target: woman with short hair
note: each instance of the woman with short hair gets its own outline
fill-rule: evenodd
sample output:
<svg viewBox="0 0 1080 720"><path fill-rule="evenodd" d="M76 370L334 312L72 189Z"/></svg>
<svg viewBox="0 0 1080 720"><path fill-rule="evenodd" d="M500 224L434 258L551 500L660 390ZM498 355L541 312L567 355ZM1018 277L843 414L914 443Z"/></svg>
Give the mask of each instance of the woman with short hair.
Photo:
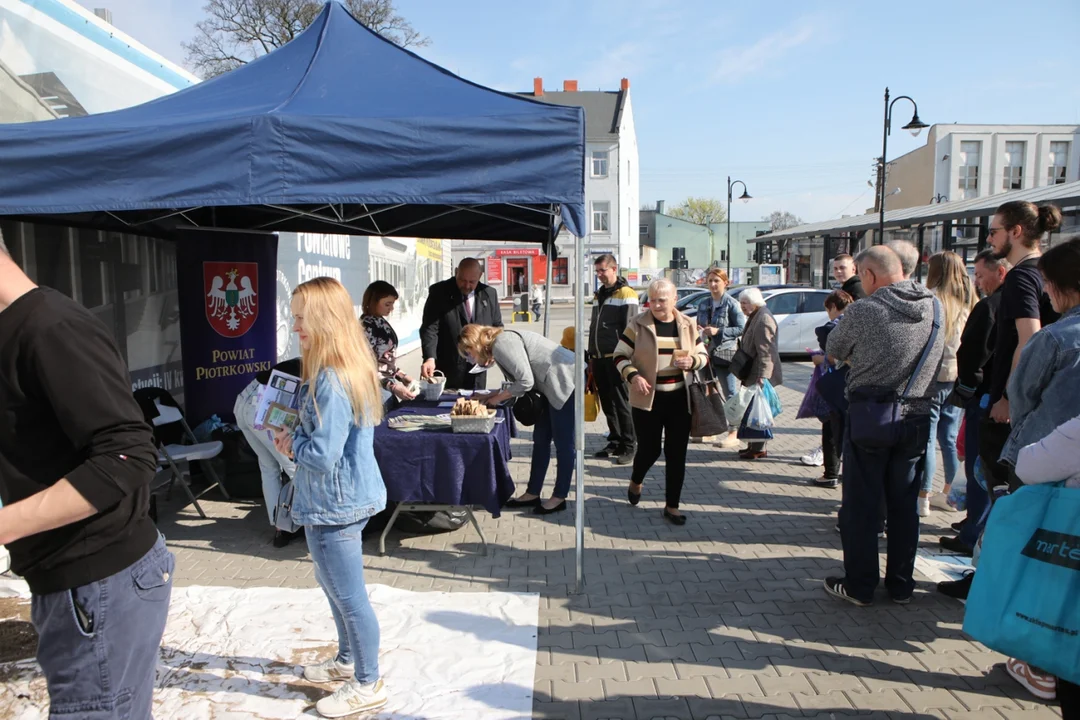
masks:
<svg viewBox="0 0 1080 720"><path fill-rule="evenodd" d="M534 427L530 479L525 493L508 501L506 507L532 507L535 514L543 515L565 510L575 465L574 353L538 333L471 324L462 329L457 348L462 357L479 367L498 366L510 386L505 389L488 395L482 400L489 405L496 405L512 398L518 398L533 389L539 390L547 404ZM555 445L557 463L555 487L549 500L541 500L540 495L550 462L552 441Z"/></svg>
<svg viewBox="0 0 1080 720"><path fill-rule="evenodd" d="M396 353L398 345L398 336L387 319L392 313L399 295L395 288L390 283L377 279L367 287L362 298L362 313L361 322L377 361L382 387L400 400L413 400L417 395L408 388L413 383L413 379L396 367Z"/></svg>
<svg viewBox="0 0 1080 720"><path fill-rule="evenodd" d="M751 287L741 291L739 298L741 309L748 319L740 343L740 348L749 358L750 370L742 385L749 387L763 384L768 379L774 387L782 384L782 367L778 349L778 328L776 320L766 305L765 300L759 288ZM740 458L748 461L767 458L766 441L749 441L748 447L739 453Z"/></svg>
<svg viewBox="0 0 1080 720"><path fill-rule="evenodd" d="M648 290L650 308L630 320L614 352L615 365L630 388L629 396L638 443L628 494L631 505L637 505L641 497L643 480L663 451L665 462L666 499L663 518L676 525L685 525L686 517L679 509L691 424L688 374L705 367L709 359L694 322L675 309L676 288L668 279L652 281Z"/></svg>

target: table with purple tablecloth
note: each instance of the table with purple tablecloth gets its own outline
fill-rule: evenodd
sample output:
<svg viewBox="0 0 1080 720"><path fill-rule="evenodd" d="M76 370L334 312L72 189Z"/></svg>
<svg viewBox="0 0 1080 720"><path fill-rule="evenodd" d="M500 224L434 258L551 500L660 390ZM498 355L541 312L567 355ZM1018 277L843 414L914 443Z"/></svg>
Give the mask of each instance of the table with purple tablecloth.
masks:
<svg viewBox="0 0 1080 720"><path fill-rule="evenodd" d="M515 488L509 466L511 455L510 440L516 433L513 418L508 408L498 408L498 417L502 419L489 434L453 433L450 428L431 430L403 431L391 429L385 421L375 429L374 450L387 490L388 500L408 504L419 503L458 506L482 506L495 517L499 516L501 507L513 494ZM437 403L415 400L404 404L389 413L386 419L402 414L436 415L450 413L450 408L437 408ZM453 401L458 395L443 395L443 401Z"/></svg>

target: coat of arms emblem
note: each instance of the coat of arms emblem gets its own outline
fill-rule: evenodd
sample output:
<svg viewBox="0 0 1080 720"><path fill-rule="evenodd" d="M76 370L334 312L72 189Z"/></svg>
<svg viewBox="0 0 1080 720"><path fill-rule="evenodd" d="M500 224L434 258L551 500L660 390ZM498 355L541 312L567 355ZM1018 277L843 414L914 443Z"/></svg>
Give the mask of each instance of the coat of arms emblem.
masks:
<svg viewBox="0 0 1080 720"><path fill-rule="evenodd" d="M217 333L227 338L239 338L250 330L258 316L258 264L253 262L204 262L204 286L206 301L205 305L207 320Z"/></svg>

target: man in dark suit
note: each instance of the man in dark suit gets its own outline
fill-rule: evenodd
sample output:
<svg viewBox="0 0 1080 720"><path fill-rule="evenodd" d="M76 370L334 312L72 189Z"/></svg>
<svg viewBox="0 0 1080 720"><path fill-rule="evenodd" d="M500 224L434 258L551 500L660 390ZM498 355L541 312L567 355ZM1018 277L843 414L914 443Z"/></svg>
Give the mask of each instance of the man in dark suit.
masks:
<svg viewBox="0 0 1080 720"><path fill-rule="evenodd" d="M431 377L437 368L447 377L447 387L461 389L486 389L486 373L470 374L471 364L459 355L457 345L461 331L465 325L474 324L503 327L496 289L479 282L482 274L479 260L466 257L458 267L454 278L430 285L424 308L420 332L424 361L421 371L421 377Z"/></svg>

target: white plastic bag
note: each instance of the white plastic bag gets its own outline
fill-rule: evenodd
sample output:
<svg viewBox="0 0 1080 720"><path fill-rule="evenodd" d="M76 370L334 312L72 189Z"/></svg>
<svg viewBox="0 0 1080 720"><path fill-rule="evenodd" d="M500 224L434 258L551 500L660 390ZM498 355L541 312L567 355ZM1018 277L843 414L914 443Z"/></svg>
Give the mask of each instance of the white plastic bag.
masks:
<svg viewBox="0 0 1080 720"><path fill-rule="evenodd" d="M756 430L766 430L774 427L774 419L768 398L761 386L755 386L752 391L752 402L750 405L750 410L746 417L746 426L751 429Z"/></svg>
<svg viewBox="0 0 1080 720"><path fill-rule="evenodd" d="M743 386L725 402L724 409L726 418L730 427L737 428L741 423L747 409L753 397L753 389Z"/></svg>

